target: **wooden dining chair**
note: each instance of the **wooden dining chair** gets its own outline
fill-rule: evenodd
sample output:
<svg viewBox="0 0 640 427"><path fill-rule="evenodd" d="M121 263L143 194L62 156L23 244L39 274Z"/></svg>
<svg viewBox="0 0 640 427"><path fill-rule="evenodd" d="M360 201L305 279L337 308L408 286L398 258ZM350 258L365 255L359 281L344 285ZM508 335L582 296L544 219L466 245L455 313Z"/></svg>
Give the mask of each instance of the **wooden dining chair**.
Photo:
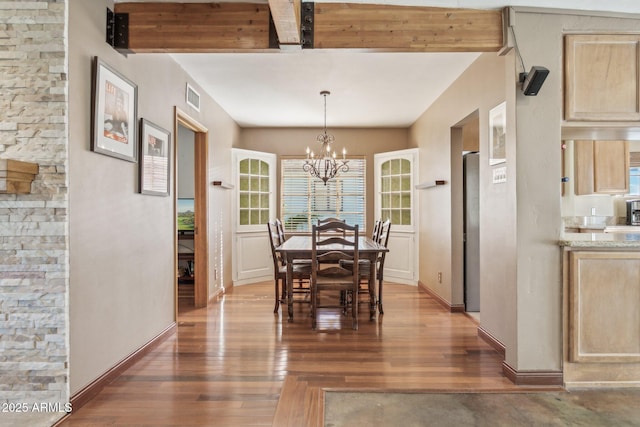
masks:
<svg viewBox="0 0 640 427"><path fill-rule="evenodd" d="M367 259L359 259L359 271L361 279L359 291L359 295L366 295L369 299L372 294L370 288L371 284L369 279L370 273L370 261ZM378 238L383 222L383 221L379 219L374 221L371 237L372 241L378 242ZM346 260L341 262L341 265L348 269L352 269L353 262ZM372 302L367 299L366 301L360 301L363 302Z"/></svg>
<svg viewBox="0 0 640 427"><path fill-rule="evenodd" d="M322 225L312 225L312 261L310 286L311 290L311 303L312 329L317 329L318 308L340 308L346 312L351 308L352 320L352 326L353 330L358 330L358 311L357 296L359 284L358 261L359 257L358 250L358 225L351 226L342 222L329 222ZM327 302L320 303L320 293L327 294L333 292L337 298L338 303L331 304ZM343 267L339 264L340 259L352 261L354 267L350 270ZM348 238L339 235L339 232L354 234ZM330 246L337 244L343 245L343 249L335 249ZM331 237L322 237L324 232L332 232ZM327 301L326 297L323 301Z"/></svg>
<svg viewBox="0 0 640 427"><path fill-rule="evenodd" d="M330 222L339 222L343 223L347 222L345 220L332 217L328 217L328 218L317 219L317 224L318 226L323 225Z"/></svg>
<svg viewBox="0 0 640 427"><path fill-rule="evenodd" d="M384 273L384 265L386 254L386 252L380 252L377 257L376 264L376 277L378 284L378 309L380 314L384 314L382 302ZM388 244L391 226L391 221L388 219L381 223L376 242L387 248Z"/></svg>
<svg viewBox="0 0 640 427"><path fill-rule="evenodd" d="M287 296L286 292L287 286L286 282L287 272L287 268L283 258L275 251L283 242L278 231L277 225L274 221L267 224L270 244L273 261L274 274L275 302L274 313L278 312L280 304ZM294 289L294 293L305 293L310 296L310 288L304 285L308 285L311 273L311 262L304 263L293 263L293 279L298 287Z"/></svg>
<svg viewBox="0 0 640 427"><path fill-rule="evenodd" d="M346 222L345 220L332 217L327 217L329 218L318 219L317 221L317 225L319 226L335 222L345 224ZM341 234L344 238L346 235L346 230L342 229L330 229L326 232L331 233L336 233Z"/></svg>
<svg viewBox="0 0 640 427"><path fill-rule="evenodd" d="M280 244L284 243L287 239L282 221L276 218L274 221L277 229L279 238L280 240ZM295 265L303 264L310 270L311 263L309 259L294 259L293 261ZM282 265L286 265L286 260L283 258L281 258ZM294 293L297 293L298 289L294 289ZM300 285L299 280L295 282ZM308 287L307 289L303 292L308 292Z"/></svg>
<svg viewBox="0 0 640 427"><path fill-rule="evenodd" d="M376 220L375 219L374 225L371 236L372 240L377 241L380 230L382 224L382 220L380 219Z"/></svg>
<svg viewBox="0 0 640 427"><path fill-rule="evenodd" d="M285 232L283 224L280 219L277 219L277 217L274 221L276 226L281 243L283 243L286 239Z"/></svg>
<svg viewBox="0 0 640 427"><path fill-rule="evenodd" d="M359 259L359 270L360 280L359 295L368 295L367 303L371 304L371 296L376 294L372 291L372 287L375 286L371 279L370 261L365 259ZM384 265L386 252L377 253L375 270L377 283L378 287L376 304L380 313L384 315L382 303L383 281ZM377 220L372 235L372 240L387 248L391 225L391 221L388 219L384 221ZM347 269L351 270L353 263L350 261L341 261L341 265Z"/></svg>

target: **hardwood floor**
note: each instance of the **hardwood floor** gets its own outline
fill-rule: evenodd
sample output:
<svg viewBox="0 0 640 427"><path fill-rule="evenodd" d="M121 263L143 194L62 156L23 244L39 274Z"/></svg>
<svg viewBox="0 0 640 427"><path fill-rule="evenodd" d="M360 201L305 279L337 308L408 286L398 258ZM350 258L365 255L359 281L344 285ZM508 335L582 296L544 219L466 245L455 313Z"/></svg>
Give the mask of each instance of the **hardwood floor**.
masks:
<svg viewBox="0 0 640 427"><path fill-rule="evenodd" d="M273 314L273 283L236 287L207 308L195 309L182 305L176 334L170 337L100 392L96 397L64 420L60 426L196 426L310 426L322 424L322 389L379 390L522 390L503 376L500 355L477 336L477 325L462 313L449 313L425 293L412 286L385 283L385 314L370 323L368 310L361 310L359 331L352 331L350 318L334 312L324 312L319 320L318 331L311 331L308 304L296 304L293 324L286 321L286 313Z"/></svg>

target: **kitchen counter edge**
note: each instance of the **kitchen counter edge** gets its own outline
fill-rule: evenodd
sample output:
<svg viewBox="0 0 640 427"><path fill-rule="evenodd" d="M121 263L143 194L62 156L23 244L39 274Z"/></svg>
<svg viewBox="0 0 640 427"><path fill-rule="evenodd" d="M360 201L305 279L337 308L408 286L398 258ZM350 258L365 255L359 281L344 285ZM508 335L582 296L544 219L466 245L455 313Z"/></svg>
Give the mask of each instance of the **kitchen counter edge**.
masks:
<svg viewBox="0 0 640 427"><path fill-rule="evenodd" d="M636 249L640 250L640 233L564 233L559 241L560 247L577 248L614 248Z"/></svg>

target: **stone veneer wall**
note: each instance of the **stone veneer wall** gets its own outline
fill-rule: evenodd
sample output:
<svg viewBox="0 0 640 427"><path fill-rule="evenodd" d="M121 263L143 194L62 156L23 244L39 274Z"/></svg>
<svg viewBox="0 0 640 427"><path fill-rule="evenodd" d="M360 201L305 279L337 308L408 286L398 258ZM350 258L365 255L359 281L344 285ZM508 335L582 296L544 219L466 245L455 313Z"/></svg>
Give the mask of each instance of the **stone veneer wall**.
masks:
<svg viewBox="0 0 640 427"><path fill-rule="evenodd" d="M37 163L40 169L29 195L0 194L0 403L3 409L16 409L15 403L24 404L28 412L49 412L49 418L60 417L50 413L56 412L69 401L68 370L67 298L69 279L67 146L68 87L67 80L66 27L67 5L64 0L34 1L0 1L0 157ZM0 415L0 424L10 415L3 411ZM47 407L32 407L43 403L53 403ZM33 420L24 425L36 425Z"/></svg>

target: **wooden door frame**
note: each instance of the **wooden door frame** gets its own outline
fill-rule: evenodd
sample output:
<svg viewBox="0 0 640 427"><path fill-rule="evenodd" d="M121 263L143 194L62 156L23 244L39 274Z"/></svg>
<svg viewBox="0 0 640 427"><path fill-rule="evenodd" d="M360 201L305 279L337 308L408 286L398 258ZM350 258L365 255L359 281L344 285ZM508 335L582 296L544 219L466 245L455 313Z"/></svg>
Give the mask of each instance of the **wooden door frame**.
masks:
<svg viewBox="0 0 640 427"><path fill-rule="evenodd" d="M194 304L196 308L207 306L208 302L208 220L208 129L179 108L175 106L174 125L174 135L176 135L176 142L174 146L174 159L177 159L177 144L178 126L182 125L194 132L194 200L195 220L194 243ZM174 246L176 267L173 271L177 271L177 256L178 252L177 221L174 232L175 245ZM175 282L175 315L177 320L178 302L178 280L176 275ZM174 179L174 218L177 214L177 179ZM177 161L174 161L174 177L177 177Z"/></svg>

